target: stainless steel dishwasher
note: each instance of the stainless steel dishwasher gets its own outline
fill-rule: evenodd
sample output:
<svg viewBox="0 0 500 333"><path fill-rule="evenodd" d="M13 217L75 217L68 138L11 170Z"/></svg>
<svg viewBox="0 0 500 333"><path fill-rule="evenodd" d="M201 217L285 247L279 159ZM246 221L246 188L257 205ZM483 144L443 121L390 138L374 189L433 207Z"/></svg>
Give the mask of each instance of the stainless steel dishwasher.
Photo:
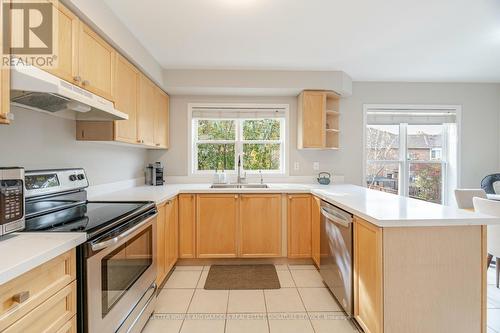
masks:
<svg viewBox="0 0 500 333"><path fill-rule="evenodd" d="M353 317L353 216L349 213L322 200L321 206L320 268L320 272L324 281L349 317Z"/></svg>

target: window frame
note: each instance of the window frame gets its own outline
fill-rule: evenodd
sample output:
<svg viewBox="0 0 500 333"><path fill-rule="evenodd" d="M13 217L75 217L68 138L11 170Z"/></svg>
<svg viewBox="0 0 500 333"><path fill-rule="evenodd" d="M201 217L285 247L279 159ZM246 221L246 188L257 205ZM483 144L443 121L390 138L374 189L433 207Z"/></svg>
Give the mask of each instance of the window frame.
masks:
<svg viewBox="0 0 500 333"><path fill-rule="evenodd" d="M243 145L247 143L260 144L271 144L276 143L281 144L280 155L280 170L262 170L262 174L277 176L288 176L289 172L288 154L289 150L289 104L254 104L246 103L242 104L213 103L188 103L188 110L188 174L191 176L206 176L214 174L214 170L197 170L198 161L197 148L197 144L204 143L224 143L235 144L235 170L225 170L228 175L237 175L237 163L238 155L243 152ZM261 108L270 109L277 108L284 109L285 117L281 118L277 118L280 122L280 140L243 140L243 120L253 120L250 118L196 118L196 120L235 120L235 140L197 140L197 124L192 117L193 109L197 107L228 108L232 108L236 109L241 108ZM246 170L242 168L242 172L246 172L249 175L255 175L259 174L259 170Z"/></svg>
<svg viewBox="0 0 500 333"><path fill-rule="evenodd" d="M367 160L366 148L367 132L367 114L378 109L383 110L408 111L407 112L429 110L435 110L452 111L456 113L457 143L456 151L457 151L456 161L457 171L456 186L460 187L461 182L460 178L461 170L461 106L457 105L389 105L365 104L363 107L363 149L362 154L363 166L363 186L366 186L367 178L367 166L368 162L378 162L384 164L399 164L399 176L398 185L399 191L398 195L409 197L410 171L411 164L417 164L421 163L430 164L441 164L442 172L442 205L448 205L450 201L451 193L454 190L449 188L448 169L448 161L446 161L447 151L449 144L446 139L447 135L447 128L443 123L443 144L440 160L433 160L429 157L429 161L415 160L411 160L406 156L408 151L407 140L407 128L408 124L404 123L393 124L399 126L399 159L395 160Z"/></svg>

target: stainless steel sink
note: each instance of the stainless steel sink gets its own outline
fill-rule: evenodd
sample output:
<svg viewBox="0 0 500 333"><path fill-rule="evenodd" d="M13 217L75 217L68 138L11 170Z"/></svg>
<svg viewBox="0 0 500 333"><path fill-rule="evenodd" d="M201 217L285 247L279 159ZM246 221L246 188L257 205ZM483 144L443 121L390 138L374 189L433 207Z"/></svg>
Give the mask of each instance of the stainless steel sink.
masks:
<svg viewBox="0 0 500 333"><path fill-rule="evenodd" d="M269 188L269 185L267 184L214 184L209 188L220 189L242 189L247 188L251 189L253 188L257 189L262 188Z"/></svg>

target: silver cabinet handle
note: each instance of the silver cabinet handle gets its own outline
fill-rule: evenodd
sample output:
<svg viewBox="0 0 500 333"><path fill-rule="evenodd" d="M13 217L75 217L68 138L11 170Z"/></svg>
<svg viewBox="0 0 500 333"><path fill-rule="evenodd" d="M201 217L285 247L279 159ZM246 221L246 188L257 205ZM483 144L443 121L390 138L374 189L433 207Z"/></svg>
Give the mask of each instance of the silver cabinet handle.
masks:
<svg viewBox="0 0 500 333"><path fill-rule="evenodd" d="M343 216L340 215L324 207L322 207L321 210L321 214L326 217L326 218L339 225L344 227L349 228L352 222Z"/></svg>
<svg viewBox="0 0 500 333"><path fill-rule="evenodd" d="M72 79L76 82L80 82L81 81L81 77L80 76L76 76Z"/></svg>
<svg viewBox="0 0 500 333"><path fill-rule="evenodd" d="M151 219L157 216L157 214L156 214L151 217L140 223L134 226L122 233L115 237L105 241L91 245L92 250L95 251L101 250L116 244L120 242L120 241L133 233L151 221Z"/></svg>
<svg viewBox="0 0 500 333"><path fill-rule="evenodd" d="M83 80L82 83L83 87L84 86L90 85L90 81L86 80Z"/></svg>

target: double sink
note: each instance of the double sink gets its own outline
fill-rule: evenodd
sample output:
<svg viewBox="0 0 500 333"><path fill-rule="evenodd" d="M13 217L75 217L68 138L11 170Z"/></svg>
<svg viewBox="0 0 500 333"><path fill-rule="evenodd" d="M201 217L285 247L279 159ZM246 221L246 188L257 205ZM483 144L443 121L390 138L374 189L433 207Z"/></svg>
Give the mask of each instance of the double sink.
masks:
<svg viewBox="0 0 500 333"><path fill-rule="evenodd" d="M218 189L256 189L269 188L269 184L214 184L209 188Z"/></svg>

